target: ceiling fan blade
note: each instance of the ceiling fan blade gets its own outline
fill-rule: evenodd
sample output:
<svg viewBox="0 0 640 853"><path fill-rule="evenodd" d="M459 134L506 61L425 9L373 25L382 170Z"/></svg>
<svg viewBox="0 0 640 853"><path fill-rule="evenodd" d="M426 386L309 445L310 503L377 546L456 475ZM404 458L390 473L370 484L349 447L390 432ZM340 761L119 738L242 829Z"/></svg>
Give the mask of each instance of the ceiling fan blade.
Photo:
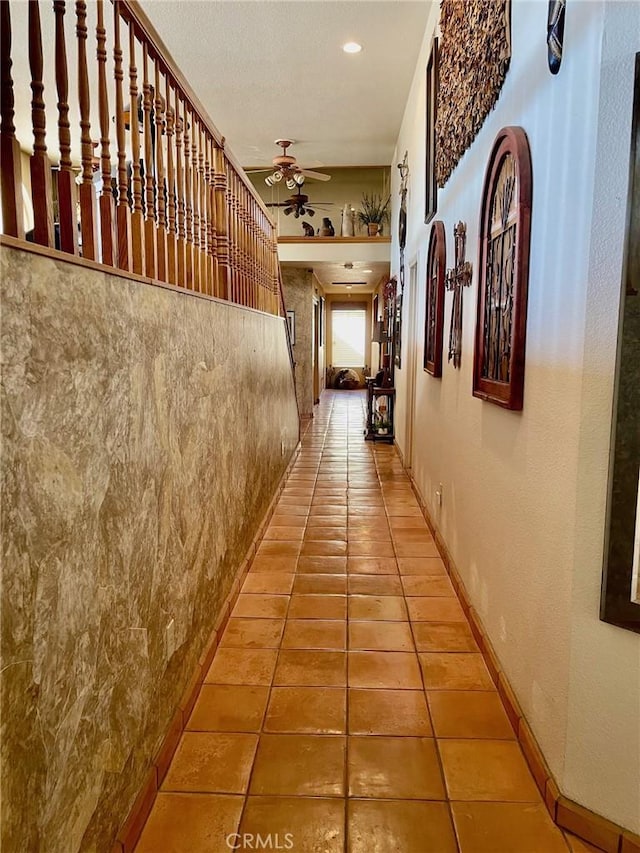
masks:
<svg viewBox="0 0 640 853"><path fill-rule="evenodd" d="M299 169L300 173L307 177L317 180L323 181L327 181L331 180L331 176L326 174L306 169Z"/></svg>
<svg viewBox="0 0 640 853"><path fill-rule="evenodd" d="M260 173L269 172L273 171L273 168L252 168L248 169L244 169L247 174L255 174Z"/></svg>

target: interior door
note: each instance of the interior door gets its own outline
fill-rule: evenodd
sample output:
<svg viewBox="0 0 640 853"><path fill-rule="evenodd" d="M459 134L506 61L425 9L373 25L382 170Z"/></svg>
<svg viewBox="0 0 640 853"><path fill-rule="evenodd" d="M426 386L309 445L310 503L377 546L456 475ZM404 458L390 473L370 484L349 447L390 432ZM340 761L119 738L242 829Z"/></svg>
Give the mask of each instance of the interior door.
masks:
<svg viewBox="0 0 640 853"><path fill-rule="evenodd" d="M404 296L405 300L405 307L404 322L406 323L405 344L403 353L407 379L407 398L406 402L407 408L406 441L404 451L404 462L407 469L411 470L413 450L416 383L417 355L418 348L416 338L417 286L417 259L410 265L409 272L408 287Z"/></svg>
<svg viewBox="0 0 640 853"><path fill-rule="evenodd" d="M314 298L313 338L313 394L314 404L318 404L320 396L320 363L319 352L320 330L320 302Z"/></svg>

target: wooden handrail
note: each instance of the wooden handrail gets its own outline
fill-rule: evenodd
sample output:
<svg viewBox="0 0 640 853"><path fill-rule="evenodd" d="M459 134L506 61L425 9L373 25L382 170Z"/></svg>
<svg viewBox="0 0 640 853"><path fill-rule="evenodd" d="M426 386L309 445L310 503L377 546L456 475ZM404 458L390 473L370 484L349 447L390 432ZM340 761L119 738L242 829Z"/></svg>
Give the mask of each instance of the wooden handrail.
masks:
<svg viewBox="0 0 640 853"><path fill-rule="evenodd" d="M132 273L235 302L274 314L280 314L280 289L276 231L269 212L136 0L113 0L113 43L108 45L104 0L95 2L55 0L48 10L54 19L39 21L47 8L35 0L28 3L30 75L33 139L30 161L34 228L26 237L42 245ZM10 5L20 0L2 0L2 111L0 130L2 162L2 202L4 233L21 239L23 219L19 143L15 135L11 50L24 50L24 45L12 45ZM54 34L58 156L47 146L44 35ZM77 80L69 78L64 20L67 8L74 8ZM91 91L89 68L97 61L97 91ZM80 115L79 124L70 125L69 115ZM70 110L69 97L78 98Z"/></svg>

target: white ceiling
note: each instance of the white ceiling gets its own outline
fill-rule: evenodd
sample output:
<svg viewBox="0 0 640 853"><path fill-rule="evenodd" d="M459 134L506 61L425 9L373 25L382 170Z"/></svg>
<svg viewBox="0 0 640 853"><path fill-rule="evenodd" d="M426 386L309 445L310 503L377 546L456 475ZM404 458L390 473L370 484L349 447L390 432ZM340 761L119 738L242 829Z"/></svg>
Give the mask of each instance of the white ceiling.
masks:
<svg viewBox="0 0 640 853"><path fill-rule="evenodd" d="M298 140L291 152L304 167L390 164L432 0L324 0L173 0L143 0L142 5L178 65L240 162L246 166L268 165L278 152L273 142L277 137ZM346 55L341 46L352 39L364 45L361 54Z"/></svg>
<svg viewBox="0 0 640 853"><path fill-rule="evenodd" d="M344 263L315 261L310 264L294 262L284 262L282 266L294 266L311 268L326 293L333 294L340 293L354 297L360 294L370 294L374 292L382 279L389 274L389 264L385 262L373 261L354 261L350 269L345 267Z"/></svg>

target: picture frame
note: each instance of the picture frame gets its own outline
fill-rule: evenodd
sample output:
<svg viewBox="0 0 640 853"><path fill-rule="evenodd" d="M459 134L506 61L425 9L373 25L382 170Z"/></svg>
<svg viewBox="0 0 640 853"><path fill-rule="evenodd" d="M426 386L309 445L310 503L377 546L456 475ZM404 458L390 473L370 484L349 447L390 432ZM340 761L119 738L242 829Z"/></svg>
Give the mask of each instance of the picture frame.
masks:
<svg viewBox="0 0 640 853"><path fill-rule="evenodd" d="M292 346L295 346L296 339L295 336L295 311L291 310L287 310L287 326L288 324L290 342Z"/></svg>
<svg viewBox="0 0 640 853"><path fill-rule="evenodd" d="M434 37L426 70L425 113L425 212L424 221L427 225L433 218L437 211L436 145L437 100L439 83L438 76L439 69L438 56L438 39Z"/></svg>
<svg viewBox="0 0 640 853"><path fill-rule="evenodd" d="M473 380L473 395L507 409L519 411L523 408L527 309L532 198L532 164L528 139L524 129L518 126L508 126L499 131L493 144L484 179L479 232L478 289Z"/></svg>
<svg viewBox="0 0 640 853"><path fill-rule="evenodd" d="M427 258L425 289L425 318L423 370L436 378L442 378L443 342L445 314L446 266L446 237L444 221L433 221L431 229Z"/></svg>

